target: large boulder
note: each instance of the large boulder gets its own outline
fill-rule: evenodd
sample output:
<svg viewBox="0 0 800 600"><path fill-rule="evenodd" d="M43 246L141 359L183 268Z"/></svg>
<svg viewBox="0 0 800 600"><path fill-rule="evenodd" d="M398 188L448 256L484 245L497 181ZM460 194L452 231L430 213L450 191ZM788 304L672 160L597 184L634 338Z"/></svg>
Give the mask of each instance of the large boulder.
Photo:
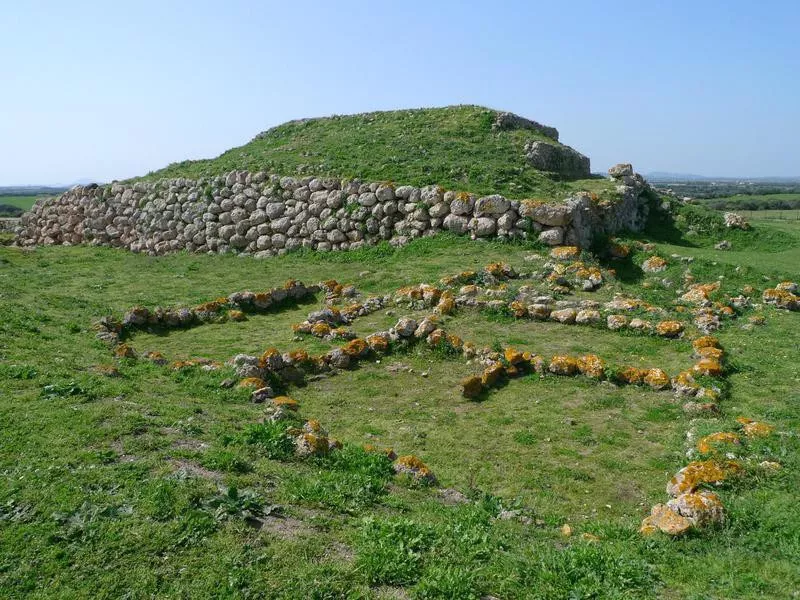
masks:
<svg viewBox="0 0 800 600"><path fill-rule="evenodd" d="M567 178L574 179L588 178L590 174L590 163L589 158L568 147L540 141L526 143L525 150L526 157L529 164L539 170L557 173Z"/></svg>

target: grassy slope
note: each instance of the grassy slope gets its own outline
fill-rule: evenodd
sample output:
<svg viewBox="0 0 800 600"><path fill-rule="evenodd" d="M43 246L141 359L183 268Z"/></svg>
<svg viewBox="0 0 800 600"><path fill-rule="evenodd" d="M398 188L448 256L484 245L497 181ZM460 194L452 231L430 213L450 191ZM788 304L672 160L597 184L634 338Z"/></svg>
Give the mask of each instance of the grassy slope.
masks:
<svg viewBox="0 0 800 600"><path fill-rule="evenodd" d="M664 482L684 461L683 436L690 423L668 394L612 387L583 380L522 378L491 394L482 404L465 401L456 392L457 379L472 369L426 352L402 355L293 391L304 415L317 417L346 444L378 443L423 456L447 486L491 494L472 507L444 507L431 491L395 484L386 496L372 486L381 476L360 474L364 461L338 467L272 460L237 437L264 412L241 394L219 389L223 374L178 374L144 363L121 364L122 378L110 379L88 372L89 366L110 362L107 348L94 341L88 326L96 317L137 304L191 304L242 288L266 288L292 276L311 282L333 275L371 293L504 259L521 268L530 248L438 236L396 251L381 249L330 255L291 255L267 261L181 255L153 258L99 248L43 248L30 253L0 247L0 421L3 433L0 446L0 594L4 597L117 597L132 589L133 596L242 597L396 597L404 588L421 597L467 597L480 592L505 597L790 597L800 574L795 559L800 551L800 512L797 507L800 367L796 360L797 316L767 309L768 325L746 334L732 324L720 336L736 367L723 419L696 423L701 432L724 429L740 414L766 419L790 434L770 441L766 449L785 465L780 475L722 489L730 517L726 527L677 541L640 539L634 531L650 504L664 500ZM521 323L465 313L449 321L466 338L552 353L593 351L610 361L677 368L688 360L687 344L547 324ZM659 253L696 256L691 268L701 282L721 276L731 296L747 282L759 288L783 279L800 258L800 229L757 224L755 233L734 237L734 247L748 245L745 253L713 251L713 237L675 238L658 246ZM158 336L141 334L132 341L138 349L162 350L174 358L199 354L224 358L235 352L297 346L288 327L317 305L313 303L276 315ZM282 504L291 518L281 529L252 529L240 518L216 520L200 509L222 484L255 490L266 502ZM618 290L667 304L675 294L655 283L664 277L678 280L685 267L675 261L644 290L639 254L629 266L617 264L621 280L598 293L601 299ZM513 507L519 503L541 521L539 527L492 519L499 506ZM558 537L558 526L564 522L602 537L599 544ZM355 324L362 334L393 320L380 312ZM203 466L208 477L175 477L177 464ZM413 367L416 373L392 373L384 367L397 362Z"/></svg>
<svg viewBox="0 0 800 600"><path fill-rule="evenodd" d="M234 169L263 170L271 173L296 174L300 166L303 174L358 178L370 181L393 181L399 184L417 185L438 184L448 189L467 191L483 194L499 193L518 198L534 196L552 197L571 189L608 189L608 184L602 179L566 183L555 181L525 163L524 146L526 141L548 139L531 130L490 131L496 112L482 107L457 105L457 107L379 112L287 123L269 130L264 137L228 151L214 159L175 163L159 171L148 174L147 179L166 177L195 177L221 174Z"/></svg>

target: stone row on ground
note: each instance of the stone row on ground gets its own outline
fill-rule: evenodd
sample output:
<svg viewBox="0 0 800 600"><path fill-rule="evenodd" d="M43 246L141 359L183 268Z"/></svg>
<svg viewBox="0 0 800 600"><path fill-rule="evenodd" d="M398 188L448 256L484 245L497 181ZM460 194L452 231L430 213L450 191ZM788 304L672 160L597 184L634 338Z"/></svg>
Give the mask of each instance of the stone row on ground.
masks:
<svg viewBox="0 0 800 600"><path fill-rule="evenodd" d="M608 171L617 188L615 201L601 200L589 192L578 192L558 203L536 200L512 200L499 195L479 197L470 193L447 191L436 185L422 187L310 177L286 177L234 170L226 175L196 180L168 179L153 182L115 183L104 186L77 186L56 199L41 200L23 217L17 230L17 243L22 246L91 244L125 248L135 252L158 254L180 251L222 253L233 251L261 258L300 248L310 248L320 251L355 249L387 240L399 246L417 237L448 231L477 238L499 237L536 239L552 247L564 244L587 247L595 236L625 230L637 231L643 227L648 214L647 183L628 165L618 165Z"/></svg>

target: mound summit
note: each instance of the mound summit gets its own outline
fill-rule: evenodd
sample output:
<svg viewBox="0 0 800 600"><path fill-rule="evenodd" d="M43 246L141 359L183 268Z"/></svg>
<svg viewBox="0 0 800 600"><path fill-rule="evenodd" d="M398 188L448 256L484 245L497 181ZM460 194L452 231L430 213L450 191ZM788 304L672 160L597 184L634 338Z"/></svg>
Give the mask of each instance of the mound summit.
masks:
<svg viewBox="0 0 800 600"><path fill-rule="evenodd" d="M478 106L467 105L364 113L360 114L293 120L260 133L245 145L228 150L216 158L175 163L145 176L147 180L181 177L195 179L223 174L233 170L260 171L285 175L307 175L379 181L418 186L437 184L446 188L481 194L497 193L520 198L535 195L552 195L571 187L567 183L591 177L589 159L570 147L559 143L557 129L513 114Z"/></svg>

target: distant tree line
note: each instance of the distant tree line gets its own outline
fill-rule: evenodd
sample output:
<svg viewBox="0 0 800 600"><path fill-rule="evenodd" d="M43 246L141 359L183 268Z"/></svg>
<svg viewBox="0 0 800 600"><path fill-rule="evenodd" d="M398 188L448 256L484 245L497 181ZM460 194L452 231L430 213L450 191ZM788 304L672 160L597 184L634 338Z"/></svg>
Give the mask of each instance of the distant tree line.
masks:
<svg viewBox="0 0 800 600"><path fill-rule="evenodd" d="M767 210L787 210L800 209L800 195L796 198L783 198L748 196L713 199L704 199L697 202L700 204L718 210L746 210L750 211Z"/></svg>

